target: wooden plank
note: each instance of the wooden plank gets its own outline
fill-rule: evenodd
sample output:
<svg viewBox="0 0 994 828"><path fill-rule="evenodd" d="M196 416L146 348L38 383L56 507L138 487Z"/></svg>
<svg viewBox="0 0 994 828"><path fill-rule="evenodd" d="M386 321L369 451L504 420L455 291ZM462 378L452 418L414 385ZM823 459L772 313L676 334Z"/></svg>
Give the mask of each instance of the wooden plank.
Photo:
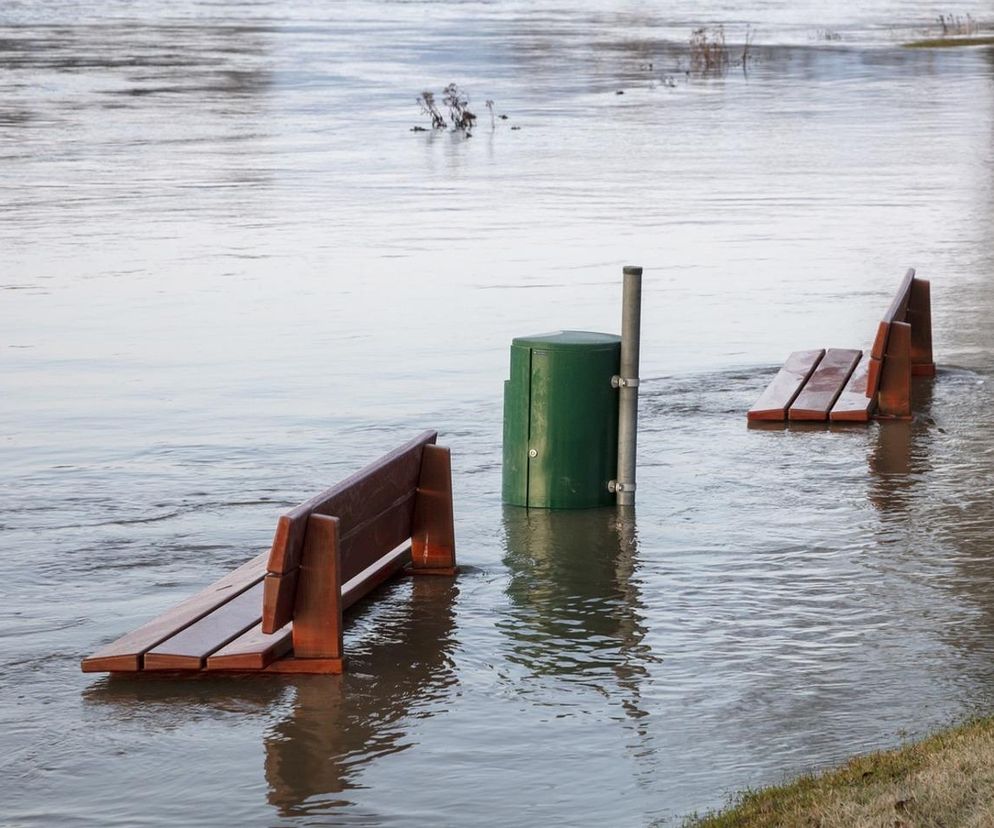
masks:
<svg viewBox="0 0 994 828"><path fill-rule="evenodd" d="M427 445L424 449L412 527L412 574L452 573L456 566L455 551L451 458L449 449L435 445Z"/></svg>
<svg viewBox="0 0 994 828"><path fill-rule="evenodd" d="M217 670L261 670L276 660L288 654L292 649L292 639L289 625L272 634L263 634L261 624L256 625L208 657L205 669L212 671Z"/></svg>
<svg viewBox="0 0 994 828"><path fill-rule="evenodd" d="M342 588L342 602L343 610L349 608L375 589L401 571L411 560L411 546L405 543L400 545L383 556L371 566L344 584Z"/></svg>
<svg viewBox="0 0 994 828"><path fill-rule="evenodd" d="M866 358L859 362L851 377L830 412L830 420L834 422L868 422L875 407L875 395L867 395L867 376L869 369L869 365L873 360Z"/></svg>
<svg viewBox="0 0 994 828"><path fill-rule="evenodd" d="M266 667L263 672L281 674L304 674L337 675L344 672L344 658L312 658L300 659L293 657L288 657L274 662Z"/></svg>
<svg viewBox="0 0 994 828"><path fill-rule="evenodd" d="M280 518L272 547L268 568L270 572L281 573L289 571L299 565L307 519L310 514L314 513L338 517L342 522L340 529L343 535L370 516L384 511L400 497L416 488L424 444L434 443L438 432L426 431L335 486L302 503Z"/></svg>
<svg viewBox="0 0 994 828"><path fill-rule="evenodd" d="M136 671L141 669L143 654L213 611L223 604L261 581L265 574L268 552L264 552L164 613L102 648L92 655L83 659L81 664L83 672Z"/></svg>
<svg viewBox="0 0 994 828"><path fill-rule="evenodd" d="M935 366L933 358L930 295L930 281L915 278L912 284L907 316L907 320L911 327L911 352L912 374L916 376L935 376Z"/></svg>
<svg viewBox="0 0 994 828"><path fill-rule="evenodd" d="M401 544L410 540L415 506L416 488L412 487L408 493L383 512L376 515L342 536L341 545L342 575L343 580L348 580L374 563L386 552Z"/></svg>
<svg viewBox="0 0 994 828"><path fill-rule="evenodd" d="M912 284L914 280L915 272L914 268L909 268L902 280L894 297L883 318L884 322L905 322L911 294Z"/></svg>
<svg viewBox="0 0 994 828"><path fill-rule="evenodd" d="M262 583L258 583L146 653L143 660L143 668L148 671L155 670L199 670L207 657L257 624L260 620L263 589Z"/></svg>
<svg viewBox="0 0 994 828"><path fill-rule="evenodd" d="M886 345L890 322L884 321L878 322L878 327L870 353L871 357L878 360L882 360L886 349Z"/></svg>
<svg viewBox="0 0 994 828"><path fill-rule="evenodd" d="M341 658L343 654L341 591L341 561L339 545L340 522L338 518L313 513L309 518L298 582L292 629L294 655L298 658Z"/></svg>
<svg viewBox="0 0 994 828"><path fill-rule="evenodd" d="M377 561L387 551L410 539L415 502L416 490L412 489L383 512L372 516L339 539L338 544L342 581L348 580ZM278 629L297 617L294 607L299 598L301 585L297 583L299 574L304 568L303 562L301 567L283 575L268 573L265 580L263 627L266 632ZM264 611L271 607L271 615Z"/></svg>
<svg viewBox="0 0 994 828"><path fill-rule="evenodd" d="M911 389L911 326L906 323L894 322L891 326L885 358L883 364L877 400L878 404L878 416L885 417L906 419L911 417L910 393Z"/></svg>
<svg viewBox="0 0 994 828"><path fill-rule="evenodd" d="M280 518L268 563L270 573L284 574L298 567L301 559L307 519L311 513L339 517L341 538L415 491L424 446L435 442L438 432L426 431L330 489L301 504ZM267 633L278 629L286 620L286 614L277 612L278 606L292 605L296 592L287 580L277 579L263 602L263 628Z"/></svg>
<svg viewBox="0 0 994 828"><path fill-rule="evenodd" d="M263 603L265 632L269 633L286 625L292 620L300 567L283 574L267 573L264 582Z"/></svg>
<svg viewBox="0 0 994 828"><path fill-rule="evenodd" d="M867 363L866 384L864 390L865 395L872 398L876 395L879 385L883 364L883 358L878 359L871 357Z"/></svg>
<svg viewBox="0 0 994 828"><path fill-rule="evenodd" d="M786 420L787 411L824 356L826 351L822 350L795 351L790 355L780 370L751 409L747 412L747 420Z"/></svg>
<svg viewBox="0 0 994 828"><path fill-rule="evenodd" d="M791 421L823 421L828 419L828 414L844 388L862 354L860 350L844 349L829 349L789 409L788 416Z"/></svg>

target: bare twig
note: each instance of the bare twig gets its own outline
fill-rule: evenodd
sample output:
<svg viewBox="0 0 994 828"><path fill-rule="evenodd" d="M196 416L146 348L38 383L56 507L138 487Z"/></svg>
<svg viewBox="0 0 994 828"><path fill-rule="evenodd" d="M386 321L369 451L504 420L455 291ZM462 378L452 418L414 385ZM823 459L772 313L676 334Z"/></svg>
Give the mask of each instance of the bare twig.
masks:
<svg viewBox="0 0 994 828"><path fill-rule="evenodd" d="M421 93L417 100L423 114L427 114L431 119L433 129L446 129L446 122L434 101L434 93L426 90Z"/></svg>

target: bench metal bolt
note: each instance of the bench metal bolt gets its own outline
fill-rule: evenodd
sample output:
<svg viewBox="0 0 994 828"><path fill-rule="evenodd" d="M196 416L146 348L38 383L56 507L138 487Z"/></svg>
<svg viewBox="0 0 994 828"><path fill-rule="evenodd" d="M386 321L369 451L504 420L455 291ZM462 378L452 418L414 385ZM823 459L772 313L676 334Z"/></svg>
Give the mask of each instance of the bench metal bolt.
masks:
<svg viewBox="0 0 994 828"><path fill-rule="evenodd" d="M634 505L636 484L636 458L639 368L642 267L626 266L623 270L623 287L620 371L617 384L619 395L618 457L617 480L615 486L617 505Z"/></svg>

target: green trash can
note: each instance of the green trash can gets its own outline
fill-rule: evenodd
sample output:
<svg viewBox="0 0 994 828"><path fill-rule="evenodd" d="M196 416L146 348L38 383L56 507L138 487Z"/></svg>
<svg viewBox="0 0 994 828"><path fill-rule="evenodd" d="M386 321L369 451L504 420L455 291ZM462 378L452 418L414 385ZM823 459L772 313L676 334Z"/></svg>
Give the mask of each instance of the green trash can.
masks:
<svg viewBox="0 0 994 828"><path fill-rule="evenodd" d="M614 505L616 496L609 490L609 482L617 477L618 393L610 380L619 373L621 340L617 335L578 331L561 331L513 339L511 347L510 379L505 382L502 498L506 504L555 509L577 509Z"/></svg>

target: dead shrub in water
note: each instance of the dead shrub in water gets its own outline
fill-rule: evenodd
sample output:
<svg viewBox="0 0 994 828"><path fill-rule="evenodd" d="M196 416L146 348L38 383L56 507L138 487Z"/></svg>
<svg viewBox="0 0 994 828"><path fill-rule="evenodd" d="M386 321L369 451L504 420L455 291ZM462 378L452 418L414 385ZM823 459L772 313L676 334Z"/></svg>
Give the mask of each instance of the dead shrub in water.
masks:
<svg viewBox="0 0 994 828"><path fill-rule="evenodd" d="M964 16L955 15L951 14L947 15L943 14L938 16L938 22L941 27L943 35L967 35L974 34L978 31L979 27L976 21L969 13Z"/></svg>
<svg viewBox="0 0 994 828"><path fill-rule="evenodd" d="M720 25L715 27L702 27L694 30L691 35L690 42L690 64L692 73L702 75L716 74L721 75L727 70L729 59L728 49L725 42L724 27Z"/></svg>
<svg viewBox="0 0 994 828"><path fill-rule="evenodd" d="M423 114L427 114L431 120L433 129L445 129L447 125L445 120L434 101L434 93L427 90L421 93L417 100Z"/></svg>
<svg viewBox="0 0 994 828"><path fill-rule="evenodd" d="M453 129L468 133L476 121L476 117L468 108L469 101L467 96L461 91L455 83L450 83L443 91L443 103L448 107Z"/></svg>
<svg viewBox="0 0 994 828"><path fill-rule="evenodd" d="M747 71L749 62L752 57L751 50L753 44L754 32L751 27L752 26L747 25L740 60L744 72Z"/></svg>
<svg viewBox="0 0 994 828"><path fill-rule="evenodd" d="M448 111L449 122L445 117L435 99L435 94L427 89L416 98L422 113L428 115L431 121L431 128L435 130L443 130L448 128L451 121L451 130L464 133L468 137L472 136L470 130L476 124L477 116L469 110L469 98L455 83L450 83L442 91L441 105ZM486 101L491 114L491 119L494 124L493 101ZM424 128L415 126L411 131L428 131Z"/></svg>

